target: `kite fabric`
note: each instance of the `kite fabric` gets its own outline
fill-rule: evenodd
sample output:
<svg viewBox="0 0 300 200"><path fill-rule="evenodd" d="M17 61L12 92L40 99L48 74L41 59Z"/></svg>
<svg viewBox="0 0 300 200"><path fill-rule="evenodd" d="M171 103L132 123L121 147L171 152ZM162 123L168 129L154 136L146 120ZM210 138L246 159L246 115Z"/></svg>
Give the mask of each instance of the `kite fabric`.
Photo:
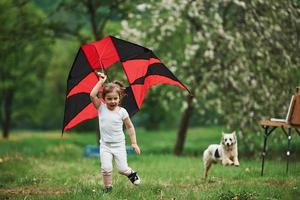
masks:
<svg viewBox="0 0 300 200"><path fill-rule="evenodd" d="M83 121L97 117L98 113L96 109L93 105L90 99L90 93L92 89L98 81L98 77L94 70L105 70L120 60L123 70L127 78L129 85L125 91L125 95L122 101L122 105L128 112L131 117L134 114L141 108L143 101L148 89L153 86L159 84L165 84L176 85L192 94L154 54L151 50L133 43L110 36L103 37L103 39L87 44L81 46L74 61L68 77L63 127L62 132L69 130Z"/></svg>

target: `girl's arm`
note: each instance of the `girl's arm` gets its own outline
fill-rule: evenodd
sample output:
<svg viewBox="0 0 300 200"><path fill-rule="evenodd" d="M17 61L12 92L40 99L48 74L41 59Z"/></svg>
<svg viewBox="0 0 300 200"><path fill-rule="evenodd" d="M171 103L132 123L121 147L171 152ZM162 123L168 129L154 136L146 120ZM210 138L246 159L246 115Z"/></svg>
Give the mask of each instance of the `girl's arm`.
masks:
<svg viewBox="0 0 300 200"><path fill-rule="evenodd" d="M99 74L99 80L96 85L95 85L90 93L90 98L95 108L98 109L101 104L101 102L97 95L98 95L99 90L101 86L102 86L105 81L107 77L107 76L103 74Z"/></svg>
<svg viewBox="0 0 300 200"><path fill-rule="evenodd" d="M138 145L137 144L136 138L135 129L129 117L128 117L124 119L124 123L126 128L128 131L129 136L131 141L131 146L134 151L138 154L140 154L140 149Z"/></svg>

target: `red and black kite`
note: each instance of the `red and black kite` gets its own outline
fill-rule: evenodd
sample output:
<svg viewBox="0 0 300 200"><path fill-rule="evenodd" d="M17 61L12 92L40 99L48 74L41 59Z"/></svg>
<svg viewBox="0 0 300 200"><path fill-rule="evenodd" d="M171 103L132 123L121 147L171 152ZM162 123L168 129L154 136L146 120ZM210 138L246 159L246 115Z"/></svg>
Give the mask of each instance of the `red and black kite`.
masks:
<svg viewBox="0 0 300 200"><path fill-rule="evenodd" d="M122 40L112 36L108 36L100 40L84 45L82 45L78 52L68 77L63 128L63 132L70 129L83 121L97 117L98 113L94 107L90 99L90 93L95 84L98 82L98 77L94 71L100 69L105 70L120 60L124 72L130 85L125 90L126 94L122 101L122 105L128 112L130 116L137 112L141 107L143 101L148 89L153 86L159 84L167 84L176 85L188 91L189 91L174 75L154 54L152 51L146 48L130 42Z"/></svg>

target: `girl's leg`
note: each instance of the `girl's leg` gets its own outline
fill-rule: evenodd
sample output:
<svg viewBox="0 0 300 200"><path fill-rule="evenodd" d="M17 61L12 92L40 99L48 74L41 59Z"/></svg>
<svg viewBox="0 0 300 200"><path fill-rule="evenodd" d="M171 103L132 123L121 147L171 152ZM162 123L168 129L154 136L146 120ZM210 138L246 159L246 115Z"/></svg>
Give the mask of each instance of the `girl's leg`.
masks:
<svg viewBox="0 0 300 200"><path fill-rule="evenodd" d="M117 169L120 174L128 176L134 171L128 166L127 159L127 154L125 144L124 145L117 147L114 148L114 156Z"/></svg>
<svg viewBox="0 0 300 200"><path fill-rule="evenodd" d="M136 185L140 184L140 179L136 171L135 173L128 165L127 160L127 154L125 144L115 149L114 150L114 154L116 165L117 168L119 173L124 175L128 177L131 182Z"/></svg>
<svg viewBox="0 0 300 200"><path fill-rule="evenodd" d="M112 162L113 156L111 151L108 147L103 144L101 144L100 147L100 153L101 167L101 171L103 179L104 187L107 188L112 187L112 171L113 167L112 166Z"/></svg>

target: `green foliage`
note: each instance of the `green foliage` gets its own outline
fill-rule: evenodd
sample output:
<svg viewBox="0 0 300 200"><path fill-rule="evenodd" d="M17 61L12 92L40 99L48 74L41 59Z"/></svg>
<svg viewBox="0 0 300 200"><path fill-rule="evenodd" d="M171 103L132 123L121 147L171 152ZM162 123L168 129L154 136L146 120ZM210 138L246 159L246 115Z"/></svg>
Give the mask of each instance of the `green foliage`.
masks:
<svg viewBox="0 0 300 200"><path fill-rule="evenodd" d="M72 65L74 59L78 51L79 43L75 41L69 41L61 40L57 39L52 47L53 56L48 57L48 69L45 75L45 84L43 92L41 93L44 98L42 98L37 105L38 109L42 112L35 116L35 126L41 128L46 129L53 128L61 128L63 119L64 111L64 106L66 87L67 77Z"/></svg>
<svg viewBox="0 0 300 200"><path fill-rule="evenodd" d="M43 90L43 81L47 67L47 58L50 54L48 45L51 43L51 37L49 37L46 24L44 23L45 17L44 13L32 3L28 1L5 1L0 2L1 15L0 13L0 19L2 23L0 32L1 45L0 49L1 53L0 60L1 65L0 70L0 88L1 92L0 97L1 108L0 109L1 113L6 113L1 115L1 124L2 128L9 127L9 118L12 118L13 124L17 125L19 119L25 119L24 124L28 123L32 125L31 120L37 112L36 103L39 99L40 95Z"/></svg>
<svg viewBox="0 0 300 200"><path fill-rule="evenodd" d="M160 95L160 91L178 92L179 89L166 85L159 85L154 87L149 90L141 109L133 118L135 125L139 127L143 127L148 130L155 130L164 129L177 128L177 123L179 119L181 111L179 100L171 99L164 95ZM169 104L172 100L174 102Z"/></svg>
<svg viewBox="0 0 300 200"><path fill-rule="evenodd" d="M123 18L126 18L133 6L131 0L121 1L101 1L93 0L87 1L75 0L65 0L59 2L51 12L49 20L52 25L53 29L55 33L58 37L71 37L75 38L79 40L81 44L100 39L107 34L117 33L119 29L119 23L113 24L112 22L118 21ZM112 28L112 23L114 26Z"/></svg>

